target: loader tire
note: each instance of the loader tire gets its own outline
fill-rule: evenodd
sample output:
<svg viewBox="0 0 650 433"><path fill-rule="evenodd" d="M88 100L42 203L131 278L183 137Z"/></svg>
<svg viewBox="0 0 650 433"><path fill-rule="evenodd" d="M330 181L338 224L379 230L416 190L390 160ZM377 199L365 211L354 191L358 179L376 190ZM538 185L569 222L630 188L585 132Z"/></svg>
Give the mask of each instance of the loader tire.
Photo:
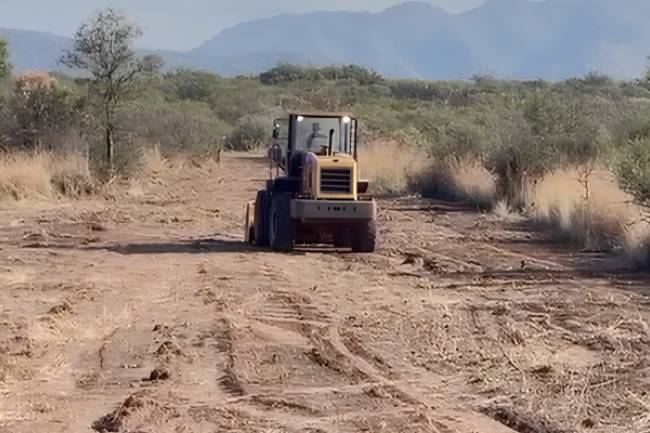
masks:
<svg viewBox="0 0 650 433"><path fill-rule="evenodd" d="M254 235L254 239L256 247L267 247L270 245L269 236L269 213L270 207L268 193L265 191L258 191L255 204Z"/></svg>
<svg viewBox="0 0 650 433"><path fill-rule="evenodd" d="M272 196L269 220L269 234L270 246L274 251L285 252L289 252L293 251L295 243L295 223L290 216L290 206L291 196L287 194L280 194Z"/></svg>
<svg viewBox="0 0 650 433"><path fill-rule="evenodd" d="M352 251L356 253L371 253L375 251L376 245L377 230L376 227L376 221L372 220L352 229L351 236L351 243Z"/></svg>
<svg viewBox="0 0 650 433"><path fill-rule="evenodd" d="M348 248L351 246L351 242L349 230L336 230L332 236L333 240L333 244L335 248Z"/></svg>

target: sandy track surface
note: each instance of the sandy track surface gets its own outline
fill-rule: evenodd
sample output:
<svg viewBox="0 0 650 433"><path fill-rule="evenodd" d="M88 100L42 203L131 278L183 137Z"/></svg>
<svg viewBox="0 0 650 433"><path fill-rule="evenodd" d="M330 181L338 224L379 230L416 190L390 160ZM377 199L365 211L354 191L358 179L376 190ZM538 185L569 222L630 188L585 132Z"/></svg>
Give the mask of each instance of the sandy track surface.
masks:
<svg viewBox="0 0 650 433"><path fill-rule="evenodd" d="M307 248L287 256L245 246L241 241L244 203L252 198L266 173L263 161L251 156L227 155L221 167L176 167L139 184L119 186L107 200L3 206L0 223L0 431L13 433L98 432L338 432L543 433L558 432L637 433L650 432L650 277L628 271L613 257L574 251L516 217L500 218L447 204L409 198L380 200L381 247L376 254L356 255L327 248Z"/></svg>

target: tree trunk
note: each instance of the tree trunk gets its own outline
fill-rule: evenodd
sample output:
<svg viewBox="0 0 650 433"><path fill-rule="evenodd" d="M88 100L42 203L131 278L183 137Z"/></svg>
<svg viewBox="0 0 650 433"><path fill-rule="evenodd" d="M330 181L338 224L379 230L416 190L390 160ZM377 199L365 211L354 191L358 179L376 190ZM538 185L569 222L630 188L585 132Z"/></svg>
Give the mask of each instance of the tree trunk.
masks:
<svg viewBox="0 0 650 433"><path fill-rule="evenodd" d="M107 166L109 171L109 175L112 176L114 175L114 150L113 131L113 127L109 124L106 128L106 148Z"/></svg>
<svg viewBox="0 0 650 433"><path fill-rule="evenodd" d="M105 117L106 149L107 167L109 176L111 177L115 174L114 171L114 141L113 137L114 131L113 118L113 114L110 101L107 101L105 107Z"/></svg>

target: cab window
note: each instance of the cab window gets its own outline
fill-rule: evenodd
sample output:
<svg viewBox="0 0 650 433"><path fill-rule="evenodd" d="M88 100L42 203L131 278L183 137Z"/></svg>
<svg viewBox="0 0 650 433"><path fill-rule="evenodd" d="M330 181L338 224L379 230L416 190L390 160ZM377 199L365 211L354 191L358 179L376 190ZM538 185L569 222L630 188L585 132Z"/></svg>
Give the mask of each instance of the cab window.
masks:
<svg viewBox="0 0 650 433"><path fill-rule="evenodd" d="M330 143L330 136L332 136L332 142L333 152L343 152L345 149L344 137L341 133L341 119L337 118L317 117L310 117L298 116L296 121L295 144L296 150L321 154L326 153Z"/></svg>

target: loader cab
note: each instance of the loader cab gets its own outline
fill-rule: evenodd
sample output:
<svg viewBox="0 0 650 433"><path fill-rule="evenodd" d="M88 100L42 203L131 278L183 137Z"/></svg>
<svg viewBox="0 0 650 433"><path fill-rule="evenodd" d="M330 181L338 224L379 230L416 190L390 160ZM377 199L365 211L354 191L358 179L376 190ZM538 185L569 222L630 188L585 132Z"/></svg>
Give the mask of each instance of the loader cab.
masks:
<svg viewBox="0 0 650 433"><path fill-rule="evenodd" d="M302 160L303 156L310 153L319 156L327 156L348 155L357 160L358 121L351 116L343 113L329 114L318 113L312 114L305 114L291 113L287 119L276 119L273 124L273 141L269 156L288 176L300 177L298 160Z"/></svg>

